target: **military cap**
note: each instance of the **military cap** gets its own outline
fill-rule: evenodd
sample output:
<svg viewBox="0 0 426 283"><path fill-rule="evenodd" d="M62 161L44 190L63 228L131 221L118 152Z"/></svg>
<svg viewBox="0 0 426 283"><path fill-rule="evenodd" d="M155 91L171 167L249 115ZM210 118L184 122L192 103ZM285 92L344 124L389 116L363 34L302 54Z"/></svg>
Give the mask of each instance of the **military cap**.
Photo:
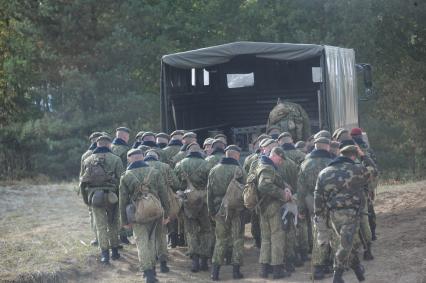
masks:
<svg viewBox="0 0 426 283"><path fill-rule="evenodd" d="M227 136L224 134L221 133L216 135L215 134L214 139L224 138L227 139Z"/></svg>
<svg viewBox="0 0 426 283"><path fill-rule="evenodd" d="M340 142L339 148L343 148L350 145L355 145L355 142L351 139L347 139L349 140L344 140Z"/></svg>
<svg viewBox="0 0 426 283"><path fill-rule="evenodd" d="M327 144L329 145L330 143L330 139L329 139L325 137L319 137L314 140L314 144L320 143L323 144Z"/></svg>
<svg viewBox="0 0 426 283"><path fill-rule="evenodd" d="M283 159L286 159L285 153L283 149L280 147L275 147L271 150L271 154L274 154L279 156Z"/></svg>
<svg viewBox="0 0 426 283"><path fill-rule="evenodd" d="M306 145L307 144L303 141L298 141L295 145L295 146L297 149L304 148Z"/></svg>
<svg viewBox="0 0 426 283"><path fill-rule="evenodd" d="M288 132L284 132L282 133L278 136L278 140L279 140L286 137L292 138L292 135Z"/></svg>
<svg viewBox="0 0 426 283"><path fill-rule="evenodd" d="M190 143L187 147L187 151L189 151L191 147L198 146L199 148L199 144L197 142L194 142Z"/></svg>
<svg viewBox="0 0 426 283"><path fill-rule="evenodd" d="M360 128L353 128L350 133L352 137L353 136L362 135L362 129Z"/></svg>
<svg viewBox="0 0 426 283"><path fill-rule="evenodd" d="M221 144L225 145L224 141L223 141L219 139L214 139L212 143L212 147L213 146L218 143L223 143Z"/></svg>
<svg viewBox="0 0 426 283"><path fill-rule="evenodd" d="M139 131L136 136L135 138L139 138L143 136L145 132L143 131Z"/></svg>
<svg viewBox="0 0 426 283"><path fill-rule="evenodd" d="M260 142L265 139L270 139L271 137L271 136L266 134L262 134L258 136L256 140L256 142Z"/></svg>
<svg viewBox="0 0 426 283"><path fill-rule="evenodd" d="M241 152L241 148L239 146L235 145L230 145L225 148L225 152L228 151L234 151Z"/></svg>
<svg viewBox="0 0 426 283"><path fill-rule="evenodd" d="M162 133L158 133L158 134L154 136L157 138L164 138L170 140L170 136L168 134L161 132Z"/></svg>
<svg viewBox="0 0 426 283"><path fill-rule="evenodd" d="M111 137L111 136L109 133L105 132L101 132L101 135L104 136ZM112 139L113 138L111 138L111 139Z"/></svg>
<svg viewBox="0 0 426 283"><path fill-rule="evenodd" d="M320 137L324 137L329 139L333 138L332 137L330 132L325 130L322 130L320 131L314 135L314 139L316 139Z"/></svg>
<svg viewBox="0 0 426 283"><path fill-rule="evenodd" d="M116 132L120 131L130 133L130 129L126 127L118 127L116 130Z"/></svg>
<svg viewBox="0 0 426 283"><path fill-rule="evenodd" d="M112 142L112 138L108 135L103 135L99 136L96 140L96 142L103 141L105 141Z"/></svg>
<svg viewBox="0 0 426 283"><path fill-rule="evenodd" d="M144 153L151 149L149 146L143 145L141 145L136 148L140 150Z"/></svg>
<svg viewBox="0 0 426 283"><path fill-rule="evenodd" d="M271 144L277 142L273 139L269 138L270 139L266 139L262 140L261 144L260 142L260 147L265 147L270 145Z"/></svg>
<svg viewBox="0 0 426 283"><path fill-rule="evenodd" d="M102 134L101 132L94 132L89 136L89 140L91 140L99 137L103 135Z"/></svg>
<svg viewBox="0 0 426 283"><path fill-rule="evenodd" d="M147 131L148 132L144 132L144 134L140 137L143 139L146 137L151 136L155 138L155 134L153 132Z"/></svg>
<svg viewBox="0 0 426 283"><path fill-rule="evenodd" d="M158 152L151 148L145 151L145 155L148 155L150 153L154 153L158 158L159 156Z"/></svg>
<svg viewBox="0 0 426 283"><path fill-rule="evenodd" d="M188 132L183 135L183 139L188 138L197 138L197 134L193 132Z"/></svg>
<svg viewBox="0 0 426 283"><path fill-rule="evenodd" d="M343 128L338 128L340 129L335 130L332 136L332 138L337 140L342 134L346 132L347 134L348 132L349 131Z"/></svg>
<svg viewBox="0 0 426 283"><path fill-rule="evenodd" d="M340 149L340 153L345 154L357 154L358 152L358 150L356 146L352 145L347 145Z"/></svg>
<svg viewBox="0 0 426 283"><path fill-rule="evenodd" d="M203 144L203 148L204 147L207 145L213 145L211 144L215 141L214 140L213 138L209 138L205 139L205 140Z"/></svg>
<svg viewBox="0 0 426 283"><path fill-rule="evenodd" d="M183 136L185 132L186 131L180 130L176 130L174 131L169 135L172 137L176 135L182 135Z"/></svg>
<svg viewBox="0 0 426 283"><path fill-rule="evenodd" d="M332 148L339 148L340 147L340 143L336 141L331 141L330 146Z"/></svg>
<svg viewBox="0 0 426 283"><path fill-rule="evenodd" d="M133 155L143 155L143 151L139 149L130 149L127 153L127 157L131 157Z"/></svg>
<svg viewBox="0 0 426 283"><path fill-rule="evenodd" d="M267 135L268 134L273 130L277 130L281 131L281 128L277 126L273 126L269 127L266 131Z"/></svg>

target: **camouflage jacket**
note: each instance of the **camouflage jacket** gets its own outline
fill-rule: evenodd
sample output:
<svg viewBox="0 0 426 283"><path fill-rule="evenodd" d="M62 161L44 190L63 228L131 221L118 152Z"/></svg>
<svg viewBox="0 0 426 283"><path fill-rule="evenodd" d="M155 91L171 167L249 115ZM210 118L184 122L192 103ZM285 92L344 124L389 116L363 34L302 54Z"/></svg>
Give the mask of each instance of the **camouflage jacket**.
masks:
<svg viewBox="0 0 426 283"><path fill-rule="evenodd" d="M157 160L153 157L149 156L143 160L149 165L160 171L160 172L161 177L165 180L166 185L172 189L175 193L177 191L179 187L179 183L175 174L171 167L167 164Z"/></svg>
<svg viewBox="0 0 426 283"><path fill-rule="evenodd" d="M165 213L165 217L167 217L169 212L169 203L167 189L165 181L158 170L141 161L137 161L132 163L131 163L123 175L120 180L119 193L119 205L120 217L122 225L128 224L126 209L127 205L131 203L131 200L135 200L137 191L141 183L144 182L146 176L149 174L150 170L153 170L147 184L149 191L157 197L158 197L163 207Z"/></svg>
<svg viewBox="0 0 426 283"><path fill-rule="evenodd" d="M174 167L174 164L172 160L175 155L179 153L180 150L183 145L181 141L177 140L172 140L168 145L168 146L163 149L162 150L163 154L163 158L164 162L168 164L172 167Z"/></svg>
<svg viewBox="0 0 426 283"><path fill-rule="evenodd" d="M251 166L254 161L258 159L260 155L260 151L258 152L253 153L246 157L246 158L244 162L243 168L247 174L249 173L250 169Z"/></svg>
<svg viewBox="0 0 426 283"><path fill-rule="evenodd" d="M111 147L111 151L121 159L124 167L127 167L127 152L128 152L130 148L128 144L123 140L118 138L115 138L112 143Z"/></svg>
<svg viewBox="0 0 426 283"><path fill-rule="evenodd" d="M325 150L315 150L310 153L302 163L299 170L297 188L297 198L298 204L300 211L306 211L306 201L305 199L307 195L311 195L313 199L313 197L317 179L319 174L332 160L331 156L329 152ZM313 206L313 203L310 205Z"/></svg>
<svg viewBox="0 0 426 283"><path fill-rule="evenodd" d="M292 144L284 144L281 146L284 151L285 151L285 156L293 161L298 165L296 166L300 166L302 162L303 162L305 158L305 154L302 152L296 149L294 145Z"/></svg>
<svg viewBox="0 0 426 283"><path fill-rule="evenodd" d="M174 167L181 161L186 157L187 153L187 146L189 145L183 145L180 149L180 150L176 155L172 157L171 161L173 165L172 167Z"/></svg>
<svg viewBox="0 0 426 283"><path fill-rule="evenodd" d="M91 155L96 148L96 143L92 143L88 149L81 157L80 173L80 177L82 176L83 172L83 168L84 160Z"/></svg>
<svg viewBox="0 0 426 283"><path fill-rule="evenodd" d="M272 203L283 203L283 191L287 186L282 176L274 164L271 159L266 156L262 155L260 158L255 170L256 173L257 187L259 198L261 211L265 209L269 205Z"/></svg>
<svg viewBox="0 0 426 283"><path fill-rule="evenodd" d="M156 152L159 158L159 161L164 162L165 162L166 158L162 149L158 147L156 143L152 141L145 141L140 144L148 147L152 150Z"/></svg>
<svg viewBox="0 0 426 283"><path fill-rule="evenodd" d="M297 188L298 170L299 170L297 165L295 162L288 158L286 158L282 164L282 165L278 166L278 170L279 172L282 176L287 184L291 186L292 193L297 193Z"/></svg>
<svg viewBox="0 0 426 283"><path fill-rule="evenodd" d="M359 212L365 205L363 191L370 177L376 175L377 173L374 162L366 155L362 159L362 164L356 163L347 157L341 156L335 159L324 169L320 173L318 177L314 193L314 211L315 215L325 217L327 210L346 209L353 209Z"/></svg>
<svg viewBox="0 0 426 283"><path fill-rule="evenodd" d="M177 177L179 185L180 190L187 190L187 177L194 187L199 190L205 190L207 185L208 177L209 170L207 161L202 157L201 153L196 152L192 152L187 155L183 160L176 164L174 171Z"/></svg>
<svg viewBox="0 0 426 283"><path fill-rule="evenodd" d="M238 161L232 158L227 158L225 157L215 166L211 169L208 177L207 192L207 200L209 212L210 215L216 215L219 210L224 196L231 181L235 175L236 180L241 183L244 184L246 180L246 175L244 171L241 167Z"/></svg>
<svg viewBox="0 0 426 283"><path fill-rule="evenodd" d="M219 149L215 149L217 150L213 151L211 155L206 158L206 160L208 163L208 168L211 169L220 162L220 161L225 155L225 154L224 150Z"/></svg>

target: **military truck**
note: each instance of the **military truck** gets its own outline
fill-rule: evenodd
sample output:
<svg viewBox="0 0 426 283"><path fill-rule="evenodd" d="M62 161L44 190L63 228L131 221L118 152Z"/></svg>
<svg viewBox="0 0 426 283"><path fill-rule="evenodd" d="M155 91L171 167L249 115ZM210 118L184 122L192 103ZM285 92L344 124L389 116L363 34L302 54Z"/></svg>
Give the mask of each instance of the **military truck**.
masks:
<svg viewBox="0 0 426 283"><path fill-rule="evenodd" d="M231 138L230 142L238 144L248 151L251 137L265 131L268 114L279 100L300 104L309 116L312 133L324 129L332 131L340 127L350 128L358 126L358 106L359 94L357 88L357 73L361 72L366 94L371 93L371 67L367 64L355 64L355 50L324 45L252 42L236 42L194 50L166 55L161 58L161 126L163 131L168 132L177 129L185 129L197 132L200 140L219 132L223 132Z"/></svg>

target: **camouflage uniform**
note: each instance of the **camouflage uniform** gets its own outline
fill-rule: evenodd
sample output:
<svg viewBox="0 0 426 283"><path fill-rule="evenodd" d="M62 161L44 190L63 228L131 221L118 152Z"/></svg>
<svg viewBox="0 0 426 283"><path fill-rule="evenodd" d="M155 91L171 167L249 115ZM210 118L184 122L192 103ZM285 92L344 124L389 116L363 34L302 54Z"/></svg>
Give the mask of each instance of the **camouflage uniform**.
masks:
<svg viewBox="0 0 426 283"><path fill-rule="evenodd" d="M319 173L332 161L330 153L325 150L315 150L308 154L305 160L301 165L298 178L298 191L297 196L299 211L306 216L305 218L311 217L311 223L313 223L313 211L309 211L313 208L313 197L316 183ZM321 246L319 246L316 240L316 231L313 231L313 237L312 261L314 266L323 266L327 264L330 257L330 247L328 244Z"/></svg>
<svg viewBox="0 0 426 283"><path fill-rule="evenodd" d="M185 158L187 154L186 150L188 145L186 144L181 147L179 152L174 156L171 159L171 163L172 163L171 167L173 168L181 161Z"/></svg>
<svg viewBox="0 0 426 283"><path fill-rule="evenodd" d="M126 171L121 178L120 183L120 198L119 196L120 217L122 225L130 224L128 221L126 211L126 207L130 202L131 200L136 198L137 190L141 182L143 182L148 174L152 170L150 178L148 181L148 187L150 192L159 198L164 209L164 217L167 217L169 210L169 204L165 180L160 171L149 166L144 161L137 161L130 164ZM161 236L162 218L145 224L132 223L134 237L135 237L138 254L141 270L145 271L154 269L156 262L157 251L158 247L161 247Z"/></svg>
<svg viewBox="0 0 426 283"><path fill-rule="evenodd" d="M374 176L376 173L375 165L367 155L362 158L363 164L359 164L344 156L340 156L334 160L324 169L320 173L317 182L314 194L314 215L326 220L328 212L336 241L338 242L334 245L337 247L334 260L334 267L335 271L341 271L348 266L354 268L359 265L359 259L357 253L357 248L359 244L358 234L360 215L364 206L363 188L367 183L370 176Z"/></svg>
<svg viewBox="0 0 426 283"><path fill-rule="evenodd" d="M174 156L178 154L183 145L181 141L179 140L171 140L168 145L168 146L163 149L163 158L164 162L168 164L173 168L174 166L174 164L172 160Z"/></svg>
<svg viewBox="0 0 426 283"><path fill-rule="evenodd" d="M293 161L298 165L299 167L304 160L306 155L302 152L296 149L294 145L293 144L285 143L281 146L285 152L287 158L292 160Z"/></svg>
<svg viewBox="0 0 426 283"><path fill-rule="evenodd" d="M92 160L99 157L105 157L104 170L112 176L112 181L104 184L106 185L96 187L91 187L86 184L80 184L81 192L86 203L91 204L91 200L94 192L99 191L118 193L118 183L121 175L124 170L121 160L106 147L99 147L94 150L92 154L84 160L83 165L82 172L85 172ZM92 210L97 231L99 246L102 251L106 251L110 248L118 248L118 208L116 204L112 206L107 208L92 207Z"/></svg>
<svg viewBox="0 0 426 283"><path fill-rule="evenodd" d="M225 156L225 153L223 149L218 148L214 150L211 155L206 158L206 160L208 163L208 168L210 169L212 168L219 163L221 159Z"/></svg>
<svg viewBox="0 0 426 283"><path fill-rule="evenodd" d="M257 247L260 248L261 246L261 238L260 219L259 214L255 211L257 210L253 210L251 213L251 233L255 242ZM260 157L260 150L246 158L243 168L247 174L247 175L254 174L256 174L256 167L258 163L258 161Z"/></svg>
<svg viewBox="0 0 426 283"><path fill-rule="evenodd" d="M197 217L191 218L186 215L184 217L184 222L186 237L189 249L189 253L192 257L194 256L209 257L211 254L210 237L211 233L211 226L208 214L207 204L205 203ZM180 189L184 191L187 187L187 183L185 175L187 175L189 179L196 189L201 190L206 190L208 175L207 161L205 161L200 153L196 152L190 152L183 160L176 164L174 171L178 179Z"/></svg>
<svg viewBox="0 0 426 283"><path fill-rule="evenodd" d="M285 187L285 183L272 161L267 156L261 156L260 160L256 169L257 188L258 190L260 206L260 224L262 237L262 241L259 261L261 264L282 265L284 260L284 252L285 236L281 224L281 220L280 209L283 202L281 202L283 190Z"/></svg>
<svg viewBox="0 0 426 283"><path fill-rule="evenodd" d="M240 166L239 162L232 158L223 158L220 163L211 169L208 179L207 192L207 198L209 213L209 215L215 218L216 225L215 229L216 241L212 260L212 264L223 265L225 254L228 248L232 246L232 264L241 266L244 241L244 226L241 211L230 211L226 212L224 207L221 205L229 184L234 177L235 176L238 182L244 184L247 176Z"/></svg>

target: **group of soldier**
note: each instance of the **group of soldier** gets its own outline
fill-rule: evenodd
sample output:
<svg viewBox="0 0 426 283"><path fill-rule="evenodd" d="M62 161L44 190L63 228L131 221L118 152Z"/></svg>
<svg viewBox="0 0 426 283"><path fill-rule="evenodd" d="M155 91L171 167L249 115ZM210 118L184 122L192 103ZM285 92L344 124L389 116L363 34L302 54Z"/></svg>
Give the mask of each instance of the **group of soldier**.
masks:
<svg viewBox="0 0 426 283"><path fill-rule="evenodd" d="M288 276L312 257L313 279L323 279L326 273L334 272L333 282L343 282L342 274L348 268L352 268L359 281L364 281L364 269L356 253L363 246L365 260L372 260L371 243L375 238L374 190L377 173L373 152L363 140L361 129L338 129L333 133L323 130L310 137L307 141L300 141L295 144L291 133L282 131L279 127L270 126L265 133L257 136L253 141L254 152L241 162L241 147L229 144L224 133L208 138L201 145L197 143L197 133L177 130L169 135L163 133L139 132L132 146L129 142L130 130L125 127L116 128L115 139L104 132L95 132L89 137L91 145L81 158L80 189L84 202L89 206L92 228L97 238L91 243L99 246L101 253L101 262L106 264L120 258L119 249L122 243L129 244L127 237L131 231L135 240L141 269L147 283L157 282L155 265L159 261L161 273L170 271L167 263L168 247L187 246L192 272L207 271L211 261L211 279L218 282L221 266L232 263L234 279L244 278L240 268L243 263L245 224L251 222L251 231L255 245L259 249L260 277L278 279ZM149 191L162 204L163 216L146 223L138 223L129 218L129 204L138 202L141 184L145 185ZM227 207L225 199L231 182L236 182L243 186L250 183L256 188L257 203L253 209L235 209ZM190 189L205 193L202 201L195 212L185 205L185 193ZM171 212L171 200L174 196L184 204L178 214ZM100 159L108 178L95 177ZM99 198L104 202L99 206Z"/></svg>

